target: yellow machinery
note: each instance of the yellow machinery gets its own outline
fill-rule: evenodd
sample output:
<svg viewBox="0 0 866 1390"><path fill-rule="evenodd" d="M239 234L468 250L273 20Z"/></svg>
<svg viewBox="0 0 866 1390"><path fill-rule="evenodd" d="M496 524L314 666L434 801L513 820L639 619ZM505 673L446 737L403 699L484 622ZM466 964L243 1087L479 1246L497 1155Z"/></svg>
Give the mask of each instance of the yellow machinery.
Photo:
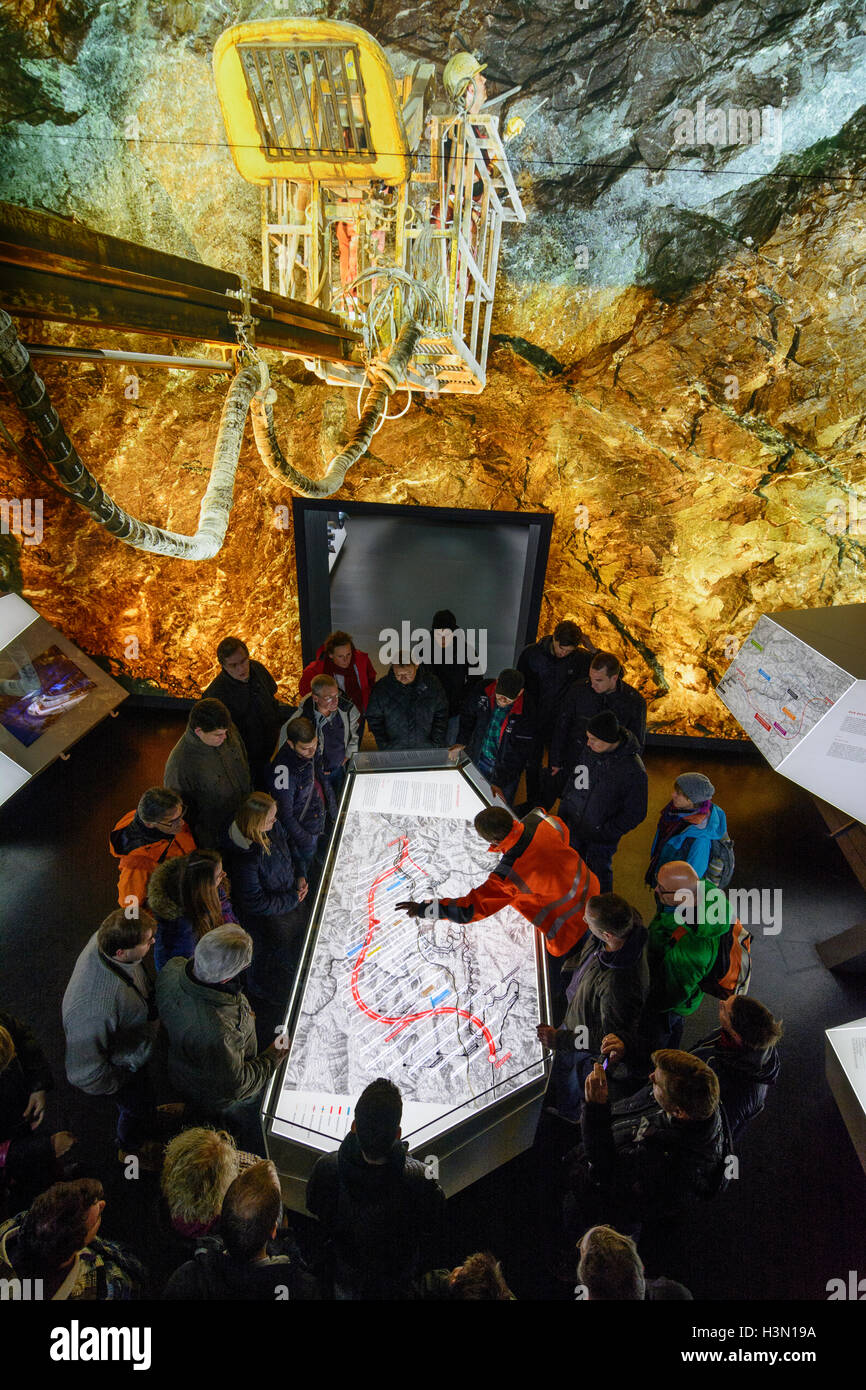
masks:
<svg viewBox="0 0 866 1390"><path fill-rule="evenodd" d="M362 386L367 382L367 365L394 347L402 324L413 319L422 329L399 385L428 392L478 393L483 390L502 223L526 221L493 114L460 115L427 102L434 66L420 63L397 84L382 47L361 28L337 21L290 19L236 25L221 35L214 52L215 81L234 161L243 178L262 187L263 288L333 311L364 331L365 359L349 369L317 359L308 365L329 383Z"/></svg>

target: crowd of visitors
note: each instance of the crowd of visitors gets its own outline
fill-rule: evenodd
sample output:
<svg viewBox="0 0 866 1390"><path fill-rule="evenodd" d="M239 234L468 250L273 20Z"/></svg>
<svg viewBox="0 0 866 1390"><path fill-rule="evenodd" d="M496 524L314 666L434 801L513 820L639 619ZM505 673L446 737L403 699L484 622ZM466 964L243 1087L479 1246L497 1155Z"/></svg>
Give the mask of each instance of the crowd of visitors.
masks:
<svg viewBox="0 0 866 1390"><path fill-rule="evenodd" d="M277 681L236 636L217 646L219 673L189 711L186 731L169 754L161 786L148 788L110 831L109 850L118 863L118 903L79 954L62 1002L67 1078L82 1092L114 1101L118 1159L160 1175L145 1256L99 1237L105 1198L100 1182L78 1170L75 1134L41 1132L53 1072L26 1022L0 1011L0 1276L9 1288L36 1278L54 1299L459 1299L514 1300L501 1267L489 1250L471 1253L454 1269L437 1267L446 1195L401 1138L402 1097L393 1080L374 1078L356 1100L353 1124L337 1150L318 1159L308 1179L306 1202L322 1233L314 1256L303 1252L285 1216L277 1171L266 1155L260 1117L264 1092L286 1049L280 1033L349 763L368 728L379 750L443 749L454 762L469 758L493 792L474 829L497 857L489 876L461 897L397 903L426 930L440 920L469 926L510 905L541 935L549 968L553 1016L536 1031L551 1064L544 1123L569 1136L562 1178L562 1220L580 1298L642 1300L692 1297L670 1279L647 1280L637 1244L645 1227L680 1217L725 1189L734 1148L778 1077L781 1022L736 984L735 951L748 948L723 891L733 871L733 845L711 781L701 772L682 772L659 816L646 875L657 909L649 924L613 887L616 848L647 816L646 706L615 655L600 650L567 618L491 680L443 659L457 631L454 613L440 609L433 619L436 661L421 667L407 652L382 677L347 632L332 632L300 677L297 706L280 703ZM719 1027L688 1051L680 1049L684 1023L709 992L719 997ZM160 1055L172 1100L159 1106L156 1057Z"/></svg>

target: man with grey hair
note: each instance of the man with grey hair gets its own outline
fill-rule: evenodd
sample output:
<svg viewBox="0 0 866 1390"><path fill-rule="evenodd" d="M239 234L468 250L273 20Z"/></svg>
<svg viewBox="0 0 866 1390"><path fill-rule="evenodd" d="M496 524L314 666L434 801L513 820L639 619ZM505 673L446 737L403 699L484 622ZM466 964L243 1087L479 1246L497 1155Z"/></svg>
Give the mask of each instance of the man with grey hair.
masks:
<svg viewBox="0 0 866 1390"><path fill-rule="evenodd" d="M226 1125L242 1148L264 1155L260 1116L261 1094L282 1054L275 1043L258 1054L254 1015L242 990L241 976L253 957L253 939L239 926L225 925L206 933L197 944L193 960L176 957L165 964L157 979L157 1005L169 1042L168 1067L170 1081L199 1116Z"/></svg>
<svg viewBox="0 0 866 1390"><path fill-rule="evenodd" d="M119 862L118 902L121 907L144 906L150 877L157 866L167 859L183 856L195 851L196 843L184 818L184 805L176 790L166 787L152 787L143 794L135 810L127 812L115 825L109 837L109 851Z"/></svg>
<svg viewBox="0 0 866 1390"><path fill-rule="evenodd" d="M565 991L568 1005L563 1024L558 1030L543 1024L536 1029L541 1042L556 1053L548 1090L549 1105L563 1118L576 1123L580 1117L586 1076L600 1054L612 1069L624 1061L633 1073L643 1064L644 1047L639 1026L649 989L649 969L646 957L647 931L638 912L624 898L610 892L590 898L584 911L589 931L563 965L563 979L570 980ZM609 1085L618 1099L616 1085L609 1071ZM621 1086L618 1095L628 1094L628 1085Z"/></svg>

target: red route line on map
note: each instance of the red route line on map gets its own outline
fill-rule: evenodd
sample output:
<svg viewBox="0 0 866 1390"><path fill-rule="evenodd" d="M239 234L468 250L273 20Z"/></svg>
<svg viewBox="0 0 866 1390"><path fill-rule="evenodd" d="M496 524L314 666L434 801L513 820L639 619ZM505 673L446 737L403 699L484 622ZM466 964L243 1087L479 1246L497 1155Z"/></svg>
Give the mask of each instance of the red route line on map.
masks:
<svg viewBox="0 0 866 1390"><path fill-rule="evenodd" d="M829 705L833 703L828 696L815 696L806 701L798 719L793 727L796 732L801 732L807 709L811 703L822 702ZM740 668L736 668L736 678L748 696L752 697L754 692L746 683L745 678ZM765 712L751 699L752 709L768 720L772 720L772 714Z"/></svg>
<svg viewBox="0 0 866 1390"><path fill-rule="evenodd" d="M381 922L375 916L375 896L377 888L390 876L399 872L403 864L409 861L421 874L425 873L408 854L408 837L399 837L387 844L389 848L396 844L400 844L400 853L396 863L379 875L373 882L368 893L368 931L362 948L356 958L350 981L353 999L360 1010L373 1020L390 1025L398 1024L387 1036L385 1041L389 1041L410 1024L421 1019L438 1015L456 1014L465 1019L481 1031L488 1045L490 1062L498 1069L510 1056L510 1052L497 1060L496 1056L497 1048L494 1038L482 1019L466 1010L451 1006L441 1006L402 1016L386 1017L377 1013L362 1001L358 985L360 970L373 939L375 929Z"/></svg>

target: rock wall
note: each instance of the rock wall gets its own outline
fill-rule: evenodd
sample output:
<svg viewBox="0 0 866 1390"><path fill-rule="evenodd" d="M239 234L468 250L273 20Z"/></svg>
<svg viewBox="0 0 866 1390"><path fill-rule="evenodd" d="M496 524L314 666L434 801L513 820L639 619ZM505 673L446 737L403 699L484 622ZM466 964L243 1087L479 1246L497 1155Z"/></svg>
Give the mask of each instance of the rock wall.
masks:
<svg viewBox="0 0 866 1390"><path fill-rule="evenodd" d="M417 401L402 421L386 425L346 481L347 499L555 512L542 626L573 613L601 645L616 651L650 702L654 729L739 736L712 688L761 611L862 601L866 534L864 401L866 26L858 4L783 1L657 4L501 4L494 14L470 4L291 6L293 13L326 13L363 24L386 46L397 72L424 56L442 63L461 38L484 55L493 91L521 85L504 112L526 117L526 131L508 147L530 218L504 238L487 390L479 397ZM237 176L227 150L209 62L216 37L232 22L289 12L279 4L22 3L4 10L7 59L0 109L7 137L0 158L0 199L74 216L90 226L260 279L258 193ZM38 546L0 535L7 584L117 673L175 694L193 694L212 669L214 644L229 626L291 685L300 663L292 536L280 528L278 507L291 499L264 471L249 436L242 452L228 541L216 559L197 566L138 553L105 536L64 495L36 482L7 447L0 466L2 497L43 496L45 537ZM46 361L38 364L70 436L107 491L135 515L183 531L194 531L225 389L223 377L145 369L130 394L128 368ZM311 378L299 364L270 355L283 451L306 469L331 456L355 401ZM25 339L148 349L142 340L27 322ZM8 399L1 416L17 441L26 437ZM736 112L762 116L744 127Z"/></svg>

